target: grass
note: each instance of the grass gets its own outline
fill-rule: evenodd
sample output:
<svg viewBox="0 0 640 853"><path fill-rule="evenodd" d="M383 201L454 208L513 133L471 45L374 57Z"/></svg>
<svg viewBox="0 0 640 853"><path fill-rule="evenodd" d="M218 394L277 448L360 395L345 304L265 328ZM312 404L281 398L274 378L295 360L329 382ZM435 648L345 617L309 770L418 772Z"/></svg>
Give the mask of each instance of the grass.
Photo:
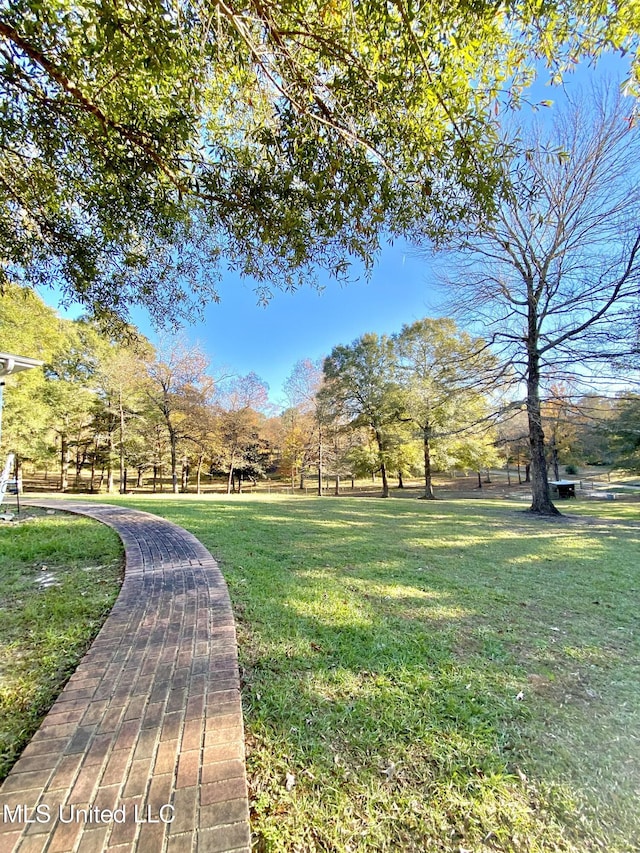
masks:
<svg viewBox="0 0 640 853"><path fill-rule="evenodd" d="M238 624L254 841L256 851L556 851L628 853L640 847L637 795L640 782L640 644L637 632L640 536L637 508L634 504L570 502L571 519L538 520L506 501L425 501L354 498L233 497L202 500L183 496L127 500L127 504L163 515L191 530L218 558L228 583Z"/></svg>
<svg viewBox="0 0 640 853"><path fill-rule="evenodd" d="M108 614L119 590L122 572L122 547L116 534L105 526L85 518L59 513L54 515L23 507L19 523L0 526L0 781L5 777L80 660Z"/></svg>
<svg viewBox="0 0 640 853"><path fill-rule="evenodd" d="M126 499L126 504L165 516L192 531L219 560L232 596L240 644L254 847L255 851L519 851L552 851L629 853L640 848L640 820L637 806L640 781L640 643L637 632L640 549L640 522L636 503L572 501L562 506L571 518L539 521L512 502L497 500L416 501L391 499L233 496L206 499L161 497ZM51 547L57 552L63 533L60 527Z"/></svg>

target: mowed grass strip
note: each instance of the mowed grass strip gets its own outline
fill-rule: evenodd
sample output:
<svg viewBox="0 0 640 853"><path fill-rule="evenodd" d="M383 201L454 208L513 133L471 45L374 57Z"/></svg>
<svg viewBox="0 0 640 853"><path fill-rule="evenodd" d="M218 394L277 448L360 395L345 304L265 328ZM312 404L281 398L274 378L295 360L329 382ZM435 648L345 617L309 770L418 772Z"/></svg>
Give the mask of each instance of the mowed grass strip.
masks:
<svg viewBox="0 0 640 853"><path fill-rule="evenodd" d="M0 524L0 780L4 779L84 654L106 618L116 598L122 582L123 549L116 533L98 522L65 513L50 514L26 507L22 511L19 524Z"/></svg>
<svg viewBox="0 0 640 853"><path fill-rule="evenodd" d="M163 515L192 531L220 561L238 620L255 850L262 851L558 851L626 853L640 848L638 789L640 782L640 643L637 630L640 551L638 505L569 502L570 519L534 519L507 501L442 501L242 497L203 499L183 497L127 500L127 504Z"/></svg>

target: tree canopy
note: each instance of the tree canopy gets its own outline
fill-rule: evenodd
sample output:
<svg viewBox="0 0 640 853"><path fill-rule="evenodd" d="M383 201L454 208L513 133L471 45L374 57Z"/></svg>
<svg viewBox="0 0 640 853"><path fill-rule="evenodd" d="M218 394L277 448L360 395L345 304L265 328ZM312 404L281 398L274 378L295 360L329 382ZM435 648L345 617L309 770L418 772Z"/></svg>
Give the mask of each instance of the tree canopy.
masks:
<svg viewBox="0 0 640 853"><path fill-rule="evenodd" d="M557 74L583 54L635 46L637 6L624 2L613 7L585 2L538 2L410 4L402 0L316 3L304 0L287 3L144 0L129 5L110 0L6 0L0 9L0 281L58 285L68 297L102 317L125 316L131 303L144 304L157 320L181 320L196 304L217 298L216 279L228 266L264 282L293 287L312 277L317 266L343 276L354 258L370 264L382 233L403 232L417 214L435 236L480 200L488 207L497 181L496 144L490 108L517 95L538 56L554 61Z"/></svg>
<svg viewBox="0 0 640 853"><path fill-rule="evenodd" d="M403 420L412 424L421 441L425 480L424 498L434 499L432 484L432 453L439 445L466 445L464 456L469 460L481 457L477 446L490 446L492 437L476 439L474 452L470 450L467 431L484 421L489 421L484 400L487 391L496 387L500 367L483 340L459 331L450 318L425 318L404 327L393 339L398 359L397 373L404 388L403 401ZM472 463L468 465L476 470L487 465Z"/></svg>
<svg viewBox="0 0 640 853"><path fill-rule="evenodd" d="M369 332L349 345L337 345L325 360L323 367L326 385L320 393L329 402L334 418L340 412L344 413L351 427L364 427L371 431L377 451L376 469L381 471L383 496L388 498L389 492L387 476L388 456L392 446L393 433L402 403L400 390L396 381L396 356L391 338Z"/></svg>

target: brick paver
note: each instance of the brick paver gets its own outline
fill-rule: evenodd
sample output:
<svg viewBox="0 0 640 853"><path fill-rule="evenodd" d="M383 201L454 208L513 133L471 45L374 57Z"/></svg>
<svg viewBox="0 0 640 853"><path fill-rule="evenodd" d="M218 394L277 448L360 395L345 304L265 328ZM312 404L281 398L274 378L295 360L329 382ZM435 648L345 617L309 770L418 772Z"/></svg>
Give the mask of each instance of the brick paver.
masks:
<svg viewBox="0 0 640 853"><path fill-rule="evenodd" d="M125 578L119 597L97 638L0 789L0 850L4 853L85 853L103 851L154 853L191 853L195 851L250 851L250 838L235 628L226 585L215 560L195 537L178 526L149 514L115 506L42 500L38 505L84 514L112 526L123 540L126 554Z"/></svg>

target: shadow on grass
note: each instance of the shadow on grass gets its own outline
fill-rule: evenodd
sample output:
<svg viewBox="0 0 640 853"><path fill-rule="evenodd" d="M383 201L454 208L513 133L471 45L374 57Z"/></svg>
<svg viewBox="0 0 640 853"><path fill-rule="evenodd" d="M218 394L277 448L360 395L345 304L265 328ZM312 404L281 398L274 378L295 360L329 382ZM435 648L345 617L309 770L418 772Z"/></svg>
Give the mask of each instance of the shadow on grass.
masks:
<svg viewBox="0 0 640 853"><path fill-rule="evenodd" d="M635 632L639 530L600 523L544 523L498 502L425 502L295 498L270 500L144 501L127 502L170 518L193 532L221 562L238 619L255 836L264 850L459 850L599 850L628 851L640 842L635 800L640 754L632 732L638 728L638 640Z"/></svg>

